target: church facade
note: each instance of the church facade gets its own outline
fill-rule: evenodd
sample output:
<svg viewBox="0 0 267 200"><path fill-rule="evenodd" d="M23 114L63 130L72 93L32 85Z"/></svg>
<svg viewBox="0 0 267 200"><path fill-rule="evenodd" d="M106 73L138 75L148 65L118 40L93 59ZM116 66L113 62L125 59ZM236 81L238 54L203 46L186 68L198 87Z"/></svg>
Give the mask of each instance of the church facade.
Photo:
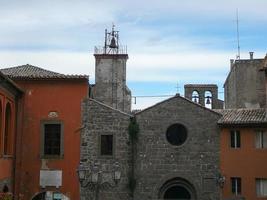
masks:
<svg viewBox="0 0 267 200"><path fill-rule="evenodd" d="M80 179L81 185L81 200L92 199L102 199L109 200L122 199L126 200L131 199L186 199L203 200L220 198L220 170L219 155L220 151L219 130L217 123L221 115L199 104L178 95L137 113L130 113L121 106L112 104L111 100L115 102L112 95L107 99L104 92L98 92L99 88L103 89L102 85L107 84L107 80L113 80L114 73L105 73L105 79L97 79L94 89L95 98L90 98L84 101L82 109L83 125L81 132L81 160L80 167L81 171L86 172ZM121 55L115 48L117 54L105 55L105 52L114 51L115 46L104 46L105 50L100 60L96 55L96 77L103 76L102 72L113 67L122 56L128 58L125 54ZM123 94L126 86L124 81L122 86L114 90L118 94ZM123 105L130 105L130 97L122 95L120 102L127 102ZM112 88L114 82L110 81L106 88ZM126 80L125 73L119 79ZM99 62L106 63L100 67ZM103 99L98 95L103 94Z"/></svg>

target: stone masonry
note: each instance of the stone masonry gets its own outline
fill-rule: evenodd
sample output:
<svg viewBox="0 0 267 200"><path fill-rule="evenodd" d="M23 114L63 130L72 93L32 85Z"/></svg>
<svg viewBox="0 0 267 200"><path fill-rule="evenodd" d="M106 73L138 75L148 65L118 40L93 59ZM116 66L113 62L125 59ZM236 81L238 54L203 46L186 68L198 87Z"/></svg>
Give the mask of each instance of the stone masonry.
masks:
<svg viewBox="0 0 267 200"><path fill-rule="evenodd" d="M206 200L213 199L219 199L219 188L216 184L216 178L219 172L219 131L216 125L220 115L212 111L179 96L176 96L168 100L164 101L136 114L136 118L140 128L135 167L135 174L137 181L137 185L134 199L157 199L162 198L161 189L165 183L171 180L178 179L187 180L191 187L195 197L191 199ZM169 126L176 123L184 124L188 132L188 137L184 144L180 146L172 146L166 139L166 131Z"/></svg>
<svg viewBox="0 0 267 200"><path fill-rule="evenodd" d="M225 93L225 109L238 108L258 108L266 106L266 95L265 80L265 76L264 71L260 71L263 67L263 59L244 59L240 60L235 61L231 60L231 68L227 78L224 85Z"/></svg>
<svg viewBox="0 0 267 200"><path fill-rule="evenodd" d="M223 101L219 99L218 98L218 86L214 84L187 84L184 86L185 96L186 98L192 100L192 95L195 90L198 94L199 102L200 105L205 106L205 92L210 92L211 94L211 104L212 104L211 108L214 109L223 109Z"/></svg>
<svg viewBox="0 0 267 200"><path fill-rule="evenodd" d="M124 200L129 199L128 177L130 168L130 149L128 135L128 127L131 115L125 113L92 99L89 99L84 101L82 108L83 112L83 128L81 132L81 161L83 165L90 167L92 162L100 164L103 178L102 181L106 181L112 183L113 181L112 173L115 161L119 163L121 172L121 179L117 186L113 189L100 189L99 195L99 199L112 200L119 199ZM109 157L100 155L99 142L101 134L112 134L114 143L114 154ZM89 187L85 188L81 188L81 200L94 199L95 191L89 189Z"/></svg>
<svg viewBox="0 0 267 200"><path fill-rule="evenodd" d="M93 95L95 99L99 101L116 109L120 110L124 112L130 113L131 109L131 92L128 88L126 84L126 63L128 58L128 54L95 54L95 60L96 58L95 67L95 75L96 79L95 85L93 89Z"/></svg>
<svg viewBox="0 0 267 200"><path fill-rule="evenodd" d="M81 161L83 165L90 167L92 162L98 162L102 168L103 177L103 181L112 182L111 172L115 162L119 162L122 173L121 181L115 189L103 188L99 193L99 199L112 200L127 200L133 199L137 200L162 199L167 189L178 184L183 186L190 191L191 199L202 200L219 199L219 186L217 185L216 178L219 173L219 131L217 125L220 115L202 106L180 96L176 96L153 106L134 115L140 128L134 154L134 160L132 160L132 154L130 142L128 134L128 127L132 116L92 99L86 100L83 104L83 123L81 147ZM169 143L166 138L166 131L169 126L177 123L184 125L187 130L187 140L180 146L175 146ZM113 134L114 138L114 154L110 157L101 157L99 153L99 139L101 134ZM81 200L94 199L95 191L81 187ZM133 198L131 196L129 182L132 166L135 172L133 177L136 181L136 185Z"/></svg>

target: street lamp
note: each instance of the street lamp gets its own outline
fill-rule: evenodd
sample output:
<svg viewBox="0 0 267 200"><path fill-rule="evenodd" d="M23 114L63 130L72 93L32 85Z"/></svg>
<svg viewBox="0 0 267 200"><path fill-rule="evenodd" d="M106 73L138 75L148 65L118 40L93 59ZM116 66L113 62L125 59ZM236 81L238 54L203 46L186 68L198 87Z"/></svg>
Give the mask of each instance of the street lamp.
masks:
<svg viewBox="0 0 267 200"><path fill-rule="evenodd" d="M82 165L82 163L78 166L77 171L78 176L80 184L82 188L89 188L89 190L95 191L95 200L98 200L99 191L104 189L107 188L113 188L117 186L121 178L121 174L120 167L118 162L115 162L113 166L113 170L111 171L105 172L107 171L102 171L101 168L102 168L98 162L94 162L89 168ZM112 182L103 180L103 174L107 174L112 176Z"/></svg>
<svg viewBox="0 0 267 200"><path fill-rule="evenodd" d="M225 180L225 176L224 176L220 173L219 172L216 178L217 182L217 183L221 189L222 188L224 187Z"/></svg>

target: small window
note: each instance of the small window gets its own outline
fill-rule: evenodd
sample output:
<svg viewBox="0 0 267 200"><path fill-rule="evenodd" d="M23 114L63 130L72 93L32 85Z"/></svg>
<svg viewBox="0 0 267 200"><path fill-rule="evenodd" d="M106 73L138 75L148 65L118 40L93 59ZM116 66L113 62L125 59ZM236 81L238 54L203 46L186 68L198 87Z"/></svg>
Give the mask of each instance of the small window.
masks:
<svg viewBox="0 0 267 200"><path fill-rule="evenodd" d="M43 131L42 129L42 133L43 135L42 137L43 141L42 142L42 156L47 157L58 157L63 156L63 130L62 123L58 122L46 122L42 124Z"/></svg>
<svg viewBox="0 0 267 200"><path fill-rule="evenodd" d="M239 177L231 177L231 182L232 194L239 195L241 194L241 178Z"/></svg>
<svg viewBox="0 0 267 200"><path fill-rule="evenodd" d="M104 156L112 156L113 154L113 135L101 135L100 142L101 142L100 149L100 154Z"/></svg>
<svg viewBox="0 0 267 200"><path fill-rule="evenodd" d="M263 131L257 131L256 133L255 144L256 148L260 148L259 149L263 148L267 148L267 133Z"/></svg>
<svg viewBox="0 0 267 200"><path fill-rule="evenodd" d="M260 197L267 197L267 180L265 177L264 179L258 178L260 179L256 179L256 188L257 196Z"/></svg>
<svg viewBox="0 0 267 200"><path fill-rule="evenodd" d="M239 148L241 147L240 138L240 131L235 130L230 132L231 136L231 147L234 148Z"/></svg>
<svg viewBox="0 0 267 200"><path fill-rule="evenodd" d="M167 128L166 136L167 140L170 144L178 146L183 144L186 141L187 137L187 131L185 127L181 124L174 124Z"/></svg>

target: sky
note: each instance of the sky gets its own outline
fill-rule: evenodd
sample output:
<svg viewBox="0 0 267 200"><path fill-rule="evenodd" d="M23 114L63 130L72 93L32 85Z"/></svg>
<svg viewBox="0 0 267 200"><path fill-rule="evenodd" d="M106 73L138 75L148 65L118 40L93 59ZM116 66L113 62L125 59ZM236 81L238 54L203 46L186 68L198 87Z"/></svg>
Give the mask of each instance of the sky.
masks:
<svg viewBox="0 0 267 200"><path fill-rule="evenodd" d="M137 97L132 106L133 109L142 109L164 99L167 95L183 94L184 84L194 83L217 84L219 88L219 97L223 100L223 85L230 68L230 59L236 58L237 52L236 10L238 9L239 17L239 23L241 59L248 59L250 50L254 52L254 58L262 58L266 55L267 39L267 15L266 11L267 5L267 0L212 0L137 0L133 1L119 0L41 0L0 0L0 67L3 68L26 64L30 64L54 71L67 74L86 74L90 76L90 83L94 83L94 69L95 65L93 53L95 46L104 45L104 29L111 29L113 22L120 35L120 43L127 46L129 57L127 64L127 85L132 91L132 95ZM141 97L143 96L165 96L163 97Z"/></svg>

